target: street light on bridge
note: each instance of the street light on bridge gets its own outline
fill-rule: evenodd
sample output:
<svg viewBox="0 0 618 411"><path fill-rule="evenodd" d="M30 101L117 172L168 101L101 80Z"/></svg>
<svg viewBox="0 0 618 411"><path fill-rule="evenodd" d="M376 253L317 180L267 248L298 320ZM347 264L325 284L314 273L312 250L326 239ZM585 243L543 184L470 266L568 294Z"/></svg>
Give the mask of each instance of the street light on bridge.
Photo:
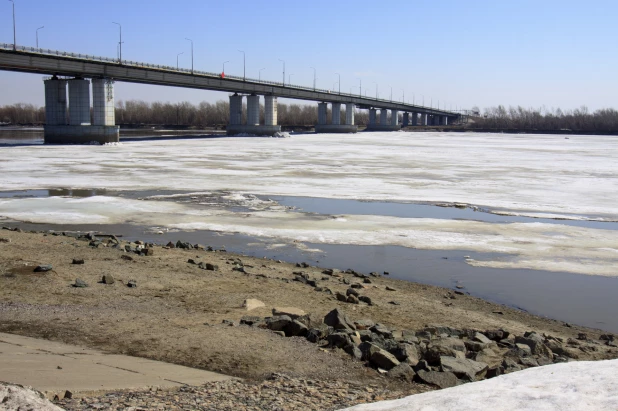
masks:
<svg viewBox="0 0 618 411"><path fill-rule="evenodd" d="M316 89L316 69L313 67L309 67L312 68L314 71L314 75L313 86L314 92Z"/></svg>
<svg viewBox="0 0 618 411"><path fill-rule="evenodd" d="M193 40L188 38L185 38L185 40L187 40L191 42L191 72L193 75L194 71L194 62L193 45Z"/></svg>
<svg viewBox="0 0 618 411"><path fill-rule="evenodd" d="M361 78L357 78L359 79L359 96L362 97L362 80Z"/></svg>
<svg viewBox="0 0 618 411"><path fill-rule="evenodd" d="M340 74L338 73L334 73L338 75L339 94L341 94L341 81Z"/></svg>
<svg viewBox="0 0 618 411"><path fill-rule="evenodd" d="M42 26L36 29L36 46L37 50L39 48L38 33L39 30L44 28L44 26Z"/></svg>
<svg viewBox="0 0 618 411"><path fill-rule="evenodd" d="M111 22L114 24L118 25L119 27L119 33L120 37L118 45L119 45L119 64L122 64L122 43L123 45L122 38L122 29L121 24L116 22Z"/></svg>
<svg viewBox="0 0 618 411"><path fill-rule="evenodd" d="M262 68L260 69L259 70L259 81L261 81L261 71L265 69L266 68Z"/></svg>
<svg viewBox="0 0 618 411"><path fill-rule="evenodd" d="M183 52L179 53L177 55L177 71L179 68L179 56L185 53Z"/></svg>
<svg viewBox="0 0 618 411"><path fill-rule="evenodd" d="M13 51L16 51L16 32L15 13L15 5L14 0L10 0L8 1L12 2L12 7L13 25L13 32L14 36L13 43Z"/></svg>
<svg viewBox="0 0 618 411"><path fill-rule="evenodd" d="M285 86L285 61L281 59L277 59L283 63L283 86Z"/></svg>

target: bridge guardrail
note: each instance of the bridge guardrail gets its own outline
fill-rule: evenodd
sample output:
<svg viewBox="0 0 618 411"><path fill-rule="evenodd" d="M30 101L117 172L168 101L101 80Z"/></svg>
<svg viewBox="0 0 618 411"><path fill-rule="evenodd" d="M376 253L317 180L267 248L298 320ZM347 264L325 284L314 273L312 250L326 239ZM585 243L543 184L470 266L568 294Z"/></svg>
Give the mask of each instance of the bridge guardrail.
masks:
<svg viewBox="0 0 618 411"><path fill-rule="evenodd" d="M16 46L15 51L19 52L34 53L38 54L73 58L81 60L109 63L118 63L124 66L154 69L174 73L190 74L195 75L214 78L223 78L220 73L215 73L197 70L193 70L163 65L157 65L149 63L138 62L130 60L121 60L105 57L41 48L22 46ZM291 88L303 91L315 92L340 96L355 98L367 98L378 103L382 102L391 104L400 102L385 99L365 97L359 94L343 93L322 89L316 89L303 86L265 80L261 80L225 74L224 78L228 80L232 80L256 84ZM420 109L441 111L457 115L460 113L413 104L411 105ZM0 43L0 49L13 51L13 44L9 43Z"/></svg>

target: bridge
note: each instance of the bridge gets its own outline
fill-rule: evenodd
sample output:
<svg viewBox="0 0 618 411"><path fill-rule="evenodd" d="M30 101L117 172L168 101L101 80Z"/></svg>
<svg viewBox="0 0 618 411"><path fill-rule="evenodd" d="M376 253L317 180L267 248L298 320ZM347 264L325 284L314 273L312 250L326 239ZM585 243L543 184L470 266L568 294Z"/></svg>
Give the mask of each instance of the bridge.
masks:
<svg viewBox="0 0 618 411"><path fill-rule="evenodd" d="M357 132L357 127L354 123L354 115L356 108L369 110L369 123L367 130L393 131L412 125L446 125L459 118L460 113L390 100L369 97L359 94L335 92L295 85L194 70L45 49L0 43L0 70L51 75L50 79L45 80L45 96L46 114L45 143L75 143L97 141L102 143L118 141L118 126L115 125L113 83L118 81L230 92L230 120L227 130L228 134L247 133L261 135L272 135L282 129L277 124L277 97L285 98L318 101L318 121L315 132L342 133ZM264 96L264 124L260 124L260 96ZM331 104L332 118L331 123L327 124L327 104ZM92 91L93 113L91 122L90 105L90 84L92 79ZM247 97L246 112L246 123L242 124L244 106L243 97ZM345 105L345 122L341 121L341 105ZM399 124L400 111L402 115L403 124Z"/></svg>

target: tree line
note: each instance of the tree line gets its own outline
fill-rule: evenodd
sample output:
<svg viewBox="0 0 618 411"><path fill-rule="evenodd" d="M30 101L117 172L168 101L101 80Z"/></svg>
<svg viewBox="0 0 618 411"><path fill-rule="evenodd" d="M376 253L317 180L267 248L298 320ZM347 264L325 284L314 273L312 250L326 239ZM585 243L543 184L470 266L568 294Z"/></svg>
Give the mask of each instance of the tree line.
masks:
<svg viewBox="0 0 618 411"><path fill-rule="evenodd" d="M501 105L485 109L482 116L473 118L468 127L480 129L519 130L562 130L598 132L618 131L618 111L614 109L600 109L590 113L586 106L573 110L549 109L543 107L539 108L507 107ZM472 110L479 111L477 107Z"/></svg>
<svg viewBox="0 0 618 411"><path fill-rule="evenodd" d="M605 131L618 131L618 111L613 109L602 109L591 112L585 107L569 110L538 108L509 107L501 106L487 108L477 116L472 116L466 127L474 129L518 130L542 130ZM229 103L225 100L214 103L202 102L196 105L188 102L175 103L163 102L148 102L137 100L120 101L116 103L116 123L120 125L155 125L193 127L221 127L228 123L229 115ZM286 126L312 126L317 124L317 104L290 104L278 103L278 124ZM29 124L45 124L45 109L31 104L18 104L0 106L0 123L28 125ZM368 110L361 110L355 112L355 124L365 126L368 122ZM345 123L345 110L342 106L341 115L341 124ZM261 123L264 121L264 107L260 106ZM479 109L475 107L469 112L480 113ZM331 113L329 108L328 120L330 123Z"/></svg>

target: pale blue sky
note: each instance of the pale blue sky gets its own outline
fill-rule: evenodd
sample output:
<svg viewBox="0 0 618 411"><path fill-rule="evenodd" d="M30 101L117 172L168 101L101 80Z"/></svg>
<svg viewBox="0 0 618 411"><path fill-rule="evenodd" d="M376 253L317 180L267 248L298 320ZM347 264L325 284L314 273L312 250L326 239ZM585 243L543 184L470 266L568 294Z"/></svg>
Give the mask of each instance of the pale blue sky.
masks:
<svg viewBox="0 0 618 411"><path fill-rule="evenodd" d="M416 0L379 2L369 1L242 1L178 0L174 1L116 0L15 0L17 19L17 44L34 46L36 27L45 26L39 33L40 47L115 57L119 28L112 21L121 22L123 30L123 58L175 66L177 53L184 52L180 57L180 66L190 67L190 44L185 37L194 39L194 64L196 69L219 72L226 60L226 73L242 75L242 49L246 52L248 77L258 77L258 70L264 67L262 78L280 81L282 76L281 58L286 61L286 76L292 72L292 83L312 86L314 66L317 70L318 88L333 88L341 72L341 90L358 92L360 77L364 91L373 96L377 82L380 96L388 98L393 87L393 98L400 100L405 90L406 101L431 102L468 108L476 105L482 108L498 104L570 109L584 105L592 109L618 106L618 0L536 0L506 1L492 0L442 1ZM228 99L225 93L117 83L117 99L133 99L195 102ZM43 105L42 76L0 72L0 105L21 102ZM0 4L0 42L12 43L11 2L2 0Z"/></svg>

